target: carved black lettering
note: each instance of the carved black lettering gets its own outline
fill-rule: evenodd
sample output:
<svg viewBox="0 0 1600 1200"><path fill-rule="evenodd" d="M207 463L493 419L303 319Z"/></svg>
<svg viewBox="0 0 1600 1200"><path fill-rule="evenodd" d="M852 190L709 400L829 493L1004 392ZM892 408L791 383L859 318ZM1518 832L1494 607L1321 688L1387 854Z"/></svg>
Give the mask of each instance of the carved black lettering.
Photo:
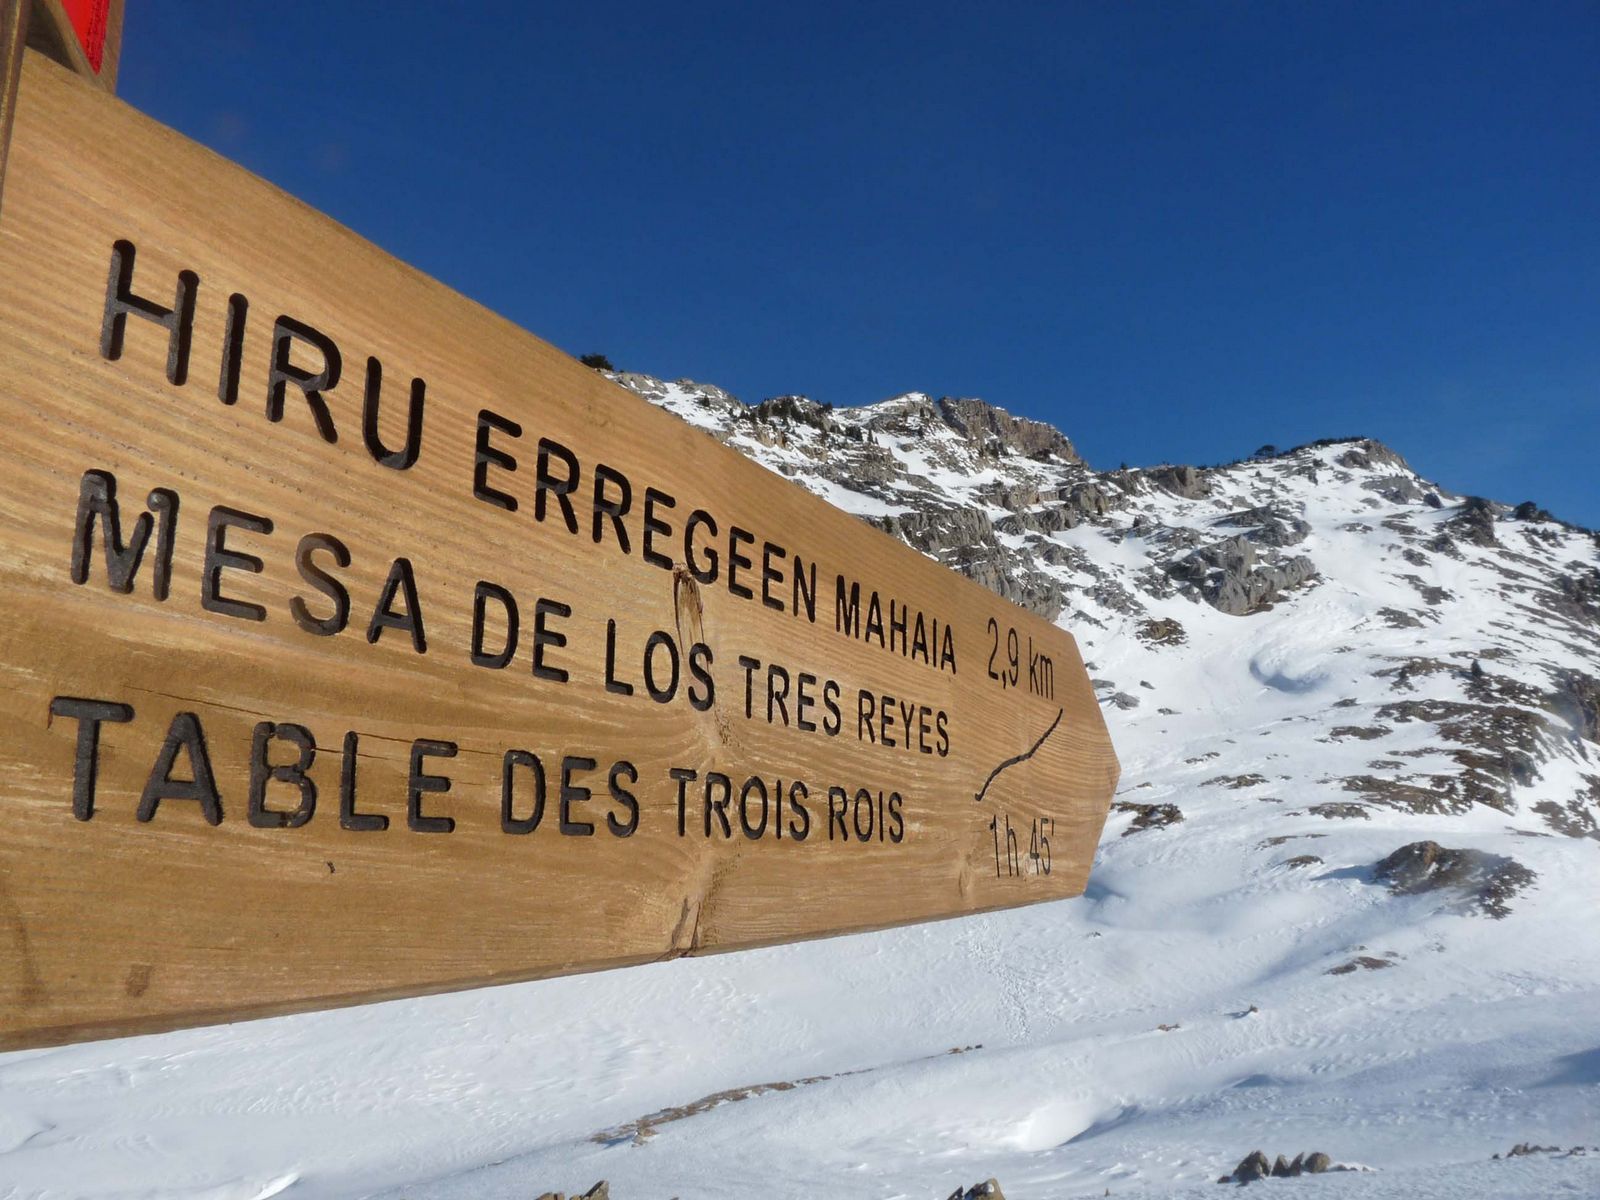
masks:
<svg viewBox="0 0 1600 1200"><path fill-rule="evenodd" d="M816 731L817 726L815 721L807 716L808 711L815 707L816 699L811 690L817 682L817 677L807 672L799 672L796 677L796 691L795 722L796 728L804 732Z"/></svg>
<svg viewBox="0 0 1600 1200"><path fill-rule="evenodd" d="M400 450L390 450L384 442L379 429L382 383L382 368L379 359L369 356L363 406L363 441L370 455L379 465L397 470L407 470L415 464L420 454L425 397L425 382L420 378L413 378L410 387L410 401L407 414L405 442Z"/></svg>
<svg viewBox="0 0 1600 1200"><path fill-rule="evenodd" d="M638 769L630 762L622 760L613 763L608 774L608 789L613 800L620 805L624 816L620 820L616 812L608 813L606 819L608 827L613 835L620 838L632 836L639 824L640 810L637 797L620 782L624 780L631 785L638 781Z"/></svg>
<svg viewBox="0 0 1600 1200"><path fill-rule="evenodd" d="M730 526L728 548L728 590L733 594L745 599L752 599L755 593L749 586L739 582L739 570L753 568L753 559L741 552L740 544L753 545L755 540L753 534L737 526Z"/></svg>
<svg viewBox="0 0 1600 1200"><path fill-rule="evenodd" d="M540 522L545 521L547 496L554 495L560 507L565 523L570 533L576 534L579 528L578 521L570 496L578 485L580 469L576 456L564 445L542 437L538 444L536 472L535 517ZM551 459L559 459L566 472L563 477L551 473Z"/></svg>
<svg viewBox="0 0 1600 1200"><path fill-rule="evenodd" d="M809 623L816 624L817 567L815 561L807 565L797 554L794 560L792 612L799 615L803 610Z"/></svg>
<svg viewBox="0 0 1600 1200"><path fill-rule="evenodd" d="M312 733L303 726L291 723L276 724L264 721L256 724L253 732L248 804L248 823L256 828L297 828L307 823L314 815L317 798L317 786L307 773L315 760L316 746ZM299 801L293 812L266 808L266 790L269 779L290 784L298 789ZM286 741L296 748L297 756L295 763L274 765L270 761L270 743L276 740Z"/></svg>
<svg viewBox="0 0 1600 1200"><path fill-rule="evenodd" d="M692 769L675 767L669 769L668 774L677 784L677 802L678 836L682 837L686 836L687 785L698 778L698 772Z"/></svg>
<svg viewBox="0 0 1600 1200"><path fill-rule="evenodd" d="M546 775L541 761L534 753L514 748L504 754L502 768L501 823L503 832L519 835L532 834L538 827L544 814L547 790ZM515 777L518 767L532 773L534 787L534 803L529 817L515 816Z"/></svg>
<svg viewBox="0 0 1600 1200"><path fill-rule="evenodd" d="M863 640L871 640L875 635L881 649L885 647L884 627L880 599L878 593L875 589L871 594L862 635Z"/></svg>
<svg viewBox="0 0 1600 1200"><path fill-rule="evenodd" d="M234 293L228 296L218 389L218 398L226 405L235 405L239 399L241 370L245 329L248 312L248 300L243 294Z"/></svg>
<svg viewBox="0 0 1600 1200"><path fill-rule="evenodd" d="M295 595L289 605L292 617L303 630L316 636L332 636L342 632L348 625L350 610L350 595L343 583L314 561L312 555L320 551L332 554L335 564L341 569L350 567L351 551L338 539L326 533L310 533L301 538L296 551L295 564L302 579L334 602L334 610L327 618L314 617L303 597Z"/></svg>
<svg viewBox="0 0 1600 1200"><path fill-rule="evenodd" d="M905 834L905 823L901 808L903 799L900 793L894 792L889 796L888 807L890 826L888 835L890 842L897 844L903 842Z"/></svg>
<svg viewBox="0 0 1600 1200"><path fill-rule="evenodd" d="M631 508L632 486L623 473L602 463L595 466L592 483L592 539L595 544L603 542L605 519L609 517L617 544L625 555L630 552L629 536L622 518ZM616 495L612 497L606 494L609 486L616 487Z"/></svg>
<svg viewBox="0 0 1600 1200"><path fill-rule="evenodd" d="M165 800L177 799L198 801L205 820L212 826L219 825L223 818L223 811L201 725L197 716L191 712L178 712L173 718L141 795L136 814L138 821L149 822L154 818L158 805ZM173 779L172 771L181 749L190 761L191 779Z"/></svg>
<svg viewBox="0 0 1600 1200"><path fill-rule="evenodd" d="M857 738L875 744L877 737L876 717L877 701L875 694L865 689L858 689L858 717Z"/></svg>
<svg viewBox="0 0 1600 1200"><path fill-rule="evenodd" d="M787 702L790 693L791 681L788 671L778 664L769 664L767 684L767 720L770 725L774 720L774 707L781 714L782 722L786 727L790 723Z"/></svg>
<svg viewBox="0 0 1600 1200"><path fill-rule="evenodd" d="M948 757L950 746L950 739L947 726L948 718L947 714L943 709L937 712L935 725L937 736L936 752L939 757Z"/></svg>
<svg viewBox="0 0 1600 1200"><path fill-rule="evenodd" d="M355 807L357 780L357 762L359 751L359 735L352 730L345 734L343 742L340 785L340 824L343 829L353 831L382 831L388 828L389 818L382 814L357 812Z"/></svg>
<svg viewBox="0 0 1600 1200"><path fill-rule="evenodd" d="M850 799L848 794L842 787L833 786L828 789L828 838L830 842L836 840L835 827L838 831L837 840L849 841L849 833L847 824Z"/></svg>
<svg viewBox="0 0 1600 1200"><path fill-rule="evenodd" d="M592 794L588 787L573 780L575 773L593 771L597 765L595 759L585 756L570 755L563 758L559 796L559 830L562 835L591 837L596 829L592 823L575 819L570 808L574 804L587 802Z"/></svg>
<svg viewBox="0 0 1600 1200"><path fill-rule="evenodd" d="M805 802L809 797L809 790L803 781L796 780L789 788L788 803L791 815L788 827L790 837L795 841L804 841L809 835L811 827L810 814Z"/></svg>
<svg viewBox="0 0 1600 1200"><path fill-rule="evenodd" d="M422 613L412 565L407 557L394 559L367 629L366 640L371 644L376 644L383 630L391 628L409 633L415 653L426 654L427 645ZM405 611L397 611L393 605L397 594L403 595Z"/></svg>
<svg viewBox="0 0 1600 1200"><path fill-rule="evenodd" d="M676 500L671 494L646 486L643 513L642 557L645 562L669 571L674 565L672 557L654 548L656 537L669 538L672 532L671 524L656 515L657 508L668 509L676 507Z"/></svg>
<svg viewBox="0 0 1600 1200"><path fill-rule="evenodd" d="M864 788L859 788L855 794L853 806L853 823L857 839L864 842L871 840L874 824L874 801L872 793ZM862 815L864 807L866 815L865 827L863 830Z"/></svg>
<svg viewBox="0 0 1600 1200"><path fill-rule="evenodd" d="M221 595L221 575L226 568L259 574L264 566L259 556L227 548L227 529L236 528L264 535L272 534L273 523L269 518L218 505L208 515L207 532L201 591L201 606L208 611L254 621L265 621L266 609L262 605Z"/></svg>
<svg viewBox="0 0 1600 1200"><path fill-rule="evenodd" d="M105 722L124 723L132 721L135 715L132 706L112 701L56 696L50 701L49 712L52 717L64 717L78 722L75 751L73 789L73 816L80 821L88 821L93 817L98 768L100 725Z"/></svg>
<svg viewBox="0 0 1600 1200"><path fill-rule="evenodd" d="M618 678L616 672L616 642L617 624L615 619L608 619L606 634L605 671L604 687L607 692L625 696L632 695L635 690L632 684Z"/></svg>
<svg viewBox="0 0 1600 1200"><path fill-rule="evenodd" d="M769 541L763 543L761 576L762 580L761 596L763 606L780 612L784 610L783 600L772 594L773 585L782 583L784 576L783 571L774 564L775 559L782 559L787 553L783 547Z"/></svg>
<svg viewBox="0 0 1600 1200"><path fill-rule="evenodd" d="M764 780L758 776L753 776L746 780L740 791L739 811L741 828L745 836L752 840L759 840L765 833L769 820L769 794ZM750 799L753 794L759 796L760 804L760 822L752 822L750 815Z"/></svg>
<svg viewBox="0 0 1600 1200"><path fill-rule="evenodd" d="M716 522L705 510L695 509L685 525L684 543L685 563L692 577L698 582L704 584L715 583L719 576L719 556L713 545L704 546L702 556L697 558L696 530L702 526L706 528L708 538L715 538L719 529Z"/></svg>
<svg viewBox="0 0 1600 1200"><path fill-rule="evenodd" d="M176 387L186 382L199 277L191 270L179 271L173 307L169 308L132 292L132 277L137 250L131 242L119 239L112 247L101 335L100 348L103 357L112 362L123 354L127 316L131 314L151 321L168 331L167 379Z"/></svg>
<svg viewBox="0 0 1600 1200"><path fill-rule="evenodd" d="M891 597L889 608L890 612L888 630L888 648L903 655L907 653L909 644L908 635L910 612L909 606L900 604Z"/></svg>
<svg viewBox="0 0 1600 1200"><path fill-rule="evenodd" d="M476 426L473 494L475 498L514 513L519 506L516 497L489 484L488 471L491 466L511 472L516 471L517 461L512 454L491 444L491 431L498 431L514 439L521 436L522 428L519 423L485 409L479 411Z"/></svg>
<svg viewBox="0 0 1600 1200"><path fill-rule="evenodd" d="M728 776L720 772L708 772L705 777L704 790L704 835L709 839L712 835L712 814L716 814L724 839L731 838L732 828L727 812L732 796L732 783ZM713 790L721 794L717 799L713 799Z"/></svg>
<svg viewBox="0 0 1600 1200"><path fill-rule="evenodd" d="M860 606L860 583L851 581L847 595L845 577L839 574L836 578L836 631L855 637L859 636L861 623Z"/></svg>
<svg viewBox="0 0 1600 1200"><path fill-rule="evenodd" d="M268 380L267 418L274 423L283 421L287 386L292 384L302 393L314 419L319 435L330 444L337 443L337 431L324 392L337 386L342 371L342 359L337 345L320 330L281 314L274 324L272 357ZM298 341L315 348L323 360L322 368L314 371L297 365L291 361L293 344Z"/></svg>
<svg viewBox="0 0 1600 1200"><path fill-rule="evenodd" d="M715 682L710 670L713 660L712 648L705 643L696 642L691 645L688 655L688 667L693 680L688 689L689 703L694 710L704 712L712 708L715 702Z"/></svg>
<svg viewBox="0 0 1600 1200"><path fill-rule="evenodd" d="M564 668L546 664L545 651L547 647L564 648L567 644L567 638L564 633L548 627L549 618L571 618L572 608L565 603L541 597L536 603L532 663L532 673L535 677L563 683L569 679L569 672Z"/></svg>
<svg viewBox="0 0 1600 1200"><path fill-rule="evenodd" d="M675 695L679 684L681 671L680 654L674 638L668 632L657 630L651 633L646 643L643 666L645 685L650 696L656 703L666 703L671 701ZM657 667L657 651L664 647L667 651L668 678L664 685L660 682Z"/></svg>
<svg viewBox="0 0 1600 1200"><path fill-rule="evenodd" d="M518 606L513 595L508 589L492 582L480 580L475 586L471 647L471 661L475 665L492 669L502 669L512 661L518 644L519 626ZM486 647L488 605L491 600L499 605L504 632L500 649L491 652Z"/></svg>
<svg viewBox="0 0 1600 1200"><path fill-rule="evenodd" d="M755 672L761 668L762 664L760 660L746 655L740 654L737 660L745 675L745 715L747 719L753 719L753 682Z"/></svg>
<svg viewBox="0 0 1600 1200"><path fill-rule="evenodd" d="M823 695L823 704L827 714L822 722L822 729L826 736L837 736L842 728L842 713L838 702L841 692L841 685L835 680L829 679L824 682Z"/></svg>
<svg viewBox="0 0 1600 1200"><path fill-rule="evenodd" d="M422 812L422 797L431 793L449 793L453 782L446 776L430 774L423 769L427 758L453 758L460 752L456 743L440 740L418 739L412 742L407 793L407 825L412 831L422 833L451 833L455 827L454 819L447 816L433 816Z"/></svg>
<svg viewBox="0 0 1600 1200"><path fill-rule="evenodd" d="M133 524L128 541L124 544L115 477L107 471L89 470L81 477L72 549L71 574L74 584L87 584L93 548L93 532L96 521L101 525L108 582L113 591L130 594L153 529L159 524L152 576L152 594L159 602L169 596L176 522L179 509L179 495L165 487L152 490L146 499L150 511L140 513Z"/></svg>

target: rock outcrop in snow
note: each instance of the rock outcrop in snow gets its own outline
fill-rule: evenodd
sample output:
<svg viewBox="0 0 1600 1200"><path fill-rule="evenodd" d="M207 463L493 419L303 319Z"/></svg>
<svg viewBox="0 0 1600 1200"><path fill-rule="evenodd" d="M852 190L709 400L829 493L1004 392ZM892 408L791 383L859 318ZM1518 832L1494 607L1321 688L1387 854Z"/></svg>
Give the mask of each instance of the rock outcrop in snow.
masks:
<svg viewBox="0 0 1600 1200"><path fill-rule="evenodd" d="M791 395L748 407L718 388L623 373L620 383L990 589L1067 627L1081 640L1105 704L1177 727L1216 679L1248 675L1257 694L1285 699L1269 726L1277 758L1322 765L1316 773L1248 784L1260 800L1292 781L1300 809L1330 819L1363 819L1375 809L1460 815L1482 808L1537 818L1538 829L1600 839L1600 541L1529 503L1516 507L1456 494L1419 477L1393 449L1367 439L1332 440L1209 468L1175 465L1096 472L1060 432L973 399L949 400L911 393L859 409L839 410ZM1147 804L1118 806L1146 829L1154 810Z"/></svg>

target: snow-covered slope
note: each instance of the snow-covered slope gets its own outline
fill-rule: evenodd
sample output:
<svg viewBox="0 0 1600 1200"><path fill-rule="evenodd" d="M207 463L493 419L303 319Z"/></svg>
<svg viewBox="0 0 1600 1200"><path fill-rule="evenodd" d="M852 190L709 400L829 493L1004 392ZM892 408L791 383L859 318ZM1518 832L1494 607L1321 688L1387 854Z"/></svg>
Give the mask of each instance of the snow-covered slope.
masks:
<svg viewBox="0 0 1600 1200"><path fill-rule="evenodd" d="M1387 447L1354 439L1259 456L1224 467L1091 471L1060 433L980 404L911 395L846 412L787 397L751 409L714 388L622 375L621 382L836 503L1067 626L1083 645L1123 762L1123 784L1084 899L885 933L353 1010L0 1057L0 1195L57 1197L525 1197L609 1179L616 1197L938 1197L992 1175L1017 1197L1204 1194L1249 1151L1316 1151L1374 1171L1261 1183L1274 1195L1600 1197L1600 1154L1490 1160L1516 1143L1600 1145L1600 543L1538 511L1463 498L1417 476Z"/></svg>

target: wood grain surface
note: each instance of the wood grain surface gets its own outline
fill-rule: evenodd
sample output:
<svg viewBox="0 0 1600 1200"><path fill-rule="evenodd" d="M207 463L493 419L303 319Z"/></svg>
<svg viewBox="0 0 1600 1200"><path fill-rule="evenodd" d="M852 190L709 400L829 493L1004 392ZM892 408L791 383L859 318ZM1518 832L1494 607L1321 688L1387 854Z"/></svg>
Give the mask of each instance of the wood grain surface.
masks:
<svg viewBox="0 0 1600 1200"><path fill-rule="evenodd" d="M632 395L256 178L30 52L24 66L0 241L0 1047L30 1046L478 986L864 930L1072 896L1082 891L1119 769L1074 640Z"/></svg>

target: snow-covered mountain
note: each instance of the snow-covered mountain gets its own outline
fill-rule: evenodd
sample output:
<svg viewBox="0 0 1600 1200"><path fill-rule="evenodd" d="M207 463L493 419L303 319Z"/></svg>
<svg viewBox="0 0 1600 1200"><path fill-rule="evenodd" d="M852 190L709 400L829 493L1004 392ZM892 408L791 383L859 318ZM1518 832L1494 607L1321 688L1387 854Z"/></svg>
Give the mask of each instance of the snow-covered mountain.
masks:
<svg viewBox="0 0 1600 1200"><path fill-rule="evenodd" d="M937 1197L995 1175L1009 1198L1210 1194L1246 1153L1322 1152L1372 1172L1266 1181L1270 1194L1414 1197L1600 1195L1600 1144L1600 539L1537 510L1453 494L1371 440L1337 440L1220 465L1093 471L1060 432L974 401L911 395L847 411L788 396L749 407L715 388L624 373L617 381L837 504L1070 629L1083 647L1123 763L1123 783L1084 899L878 934L281 1020L0 1056L0 1195L92 1197L529 1197L610 1179L615 1197ZM1491 1159L1526 1141L1564 1151Z"/></svg>

